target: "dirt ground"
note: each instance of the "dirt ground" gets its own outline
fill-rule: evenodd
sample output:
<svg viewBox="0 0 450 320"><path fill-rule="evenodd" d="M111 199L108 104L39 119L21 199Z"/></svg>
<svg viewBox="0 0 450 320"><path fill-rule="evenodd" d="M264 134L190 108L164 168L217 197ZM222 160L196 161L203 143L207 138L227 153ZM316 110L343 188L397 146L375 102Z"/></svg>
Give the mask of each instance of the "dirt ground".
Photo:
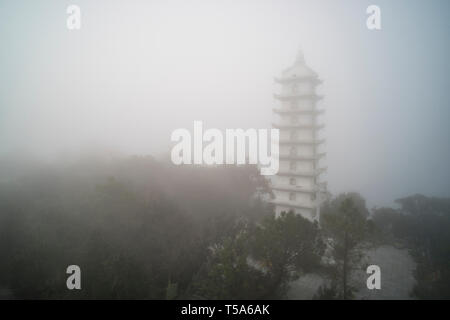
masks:
<svg viewBox="0 0 450 320"><path fill-rule="evenodd" d="M415 283L413 273L415 269L415 263L406 249L399 249L392 246L381 246L367 251L364 260L367 264L379 265L381 272L381 290L369 290L366 285L366 281L368 276L364 270L356 271L352 276L354 286L359 289L356 293L356 299L413 299L410 295ZM293 282L288 295L288 299L312 299L317 290L324 280L321 276L314 274L308 274Z"/></svg>

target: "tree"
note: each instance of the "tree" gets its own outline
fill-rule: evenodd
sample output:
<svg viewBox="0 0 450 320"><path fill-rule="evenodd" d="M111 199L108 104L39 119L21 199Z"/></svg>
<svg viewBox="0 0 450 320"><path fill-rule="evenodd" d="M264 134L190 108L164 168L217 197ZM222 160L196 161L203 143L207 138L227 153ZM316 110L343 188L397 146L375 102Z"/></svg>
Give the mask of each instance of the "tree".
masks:
<svg viewBox="0 0 450 320"><path fill-rule="evenodd" d="M403 232L397 235L406 239L409 247L417 265L415 275L417 282L413 292L416 297L423 299L450 299L450 293L450 198L440 198L428 197L421 195L414 195L409 197L396 200L400 205L401 220L398 224L402 227Z"/></svg>
<svg viewBox="0 0 450 320"><path fill-rule="evenodd" d="M252 247L252 256L260 265L268 277L266 291L266 298L283 298L287 291L287 286L289 282L297 278L301 272L310 272L319 265L324 250L324 246L320 236L318 225L317 223L313 223L299 215L290 212L288 213L283 213L278 217L271 216L263 220L261 224L254 229L250 242Z"/></svg>
<svg viewBox="0 0 450 320"><path fill-rule="evenodd" d="M194 280L193 296L198 298L215 299L259 299L263 297L264 283L266 278L262 271L258 270L248 263L248 253L247 238L245 234L241 233L233 237L228 237L221 243L210 248L211 253L205 266L199 275Z"/></svg>
<svg viewBox="0 0 450 320"><path fill-rule="evenodd" d="M336 286L337 294L337 298L347 299L352 298L354 289L350 284L350 278L351 272L359 263L362 257L362 253L358 246L364 238L367 224L367 216L365 206L361 206L363 202L361 196L354 194L342 194L325 205L322 211L321 218L321 226L326 237L328 237L328 242L335 265L331 270L331 275L334 282L333 286Z"/></svg>
<svg viewBox="0 0 450 320"><path fill-rule="evenodd" d="M235 236L226 238L222 243L212 247L210 257L204 269L195 281L195 293L197 297L212 299L274 299L283 298L287 291L289 282L297 278L301 272L309 272L319 265L324 248L320 235L318 225L313 223L299 215L290 212L283 213L277 218L273 215L265 218L258 224L242 226L240 230Z"/></svg>

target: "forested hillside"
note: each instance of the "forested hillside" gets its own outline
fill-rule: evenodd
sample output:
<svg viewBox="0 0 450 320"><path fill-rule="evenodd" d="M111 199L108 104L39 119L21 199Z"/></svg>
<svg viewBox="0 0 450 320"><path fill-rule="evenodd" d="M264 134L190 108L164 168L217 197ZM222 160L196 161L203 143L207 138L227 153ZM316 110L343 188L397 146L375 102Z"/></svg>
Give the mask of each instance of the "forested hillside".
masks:
<svg viewBox="0 0 450 320"><path fill-rule="evenodd" d="M290 283L301 275L313 272L325 275L330 281L317 292L316 298L347 299L354 297L351 286L345 281L351 271L348 266L357 267L360 262L358 254L362 247L389 243L409 248L418 265L416 273L417 285L411 294L419 298L449 298L450 242L450 218L449 199L435 199L417 195L399 200L400 209L383 208L367 209L363 198L355 193L343 194L329 200L323 205L321 225L292 214L285 214L275 220L271 207L263 202L258 195L270 195L266 184L254 166L230 166L208 167L176 166L148 157L131 157L106 160L93 158L59 164L1 162L0 168L0 298L13 299L31 298L50 299L94 298L131 299L257 299L285 298ZM66 286L66 267L75 264L82 269L82 290L68 290ZM324 264L325 254L331 255L334 264ZM342 242L345 234L351 235L352 243ZM332 246L325 243L333 238Z"/></svg>

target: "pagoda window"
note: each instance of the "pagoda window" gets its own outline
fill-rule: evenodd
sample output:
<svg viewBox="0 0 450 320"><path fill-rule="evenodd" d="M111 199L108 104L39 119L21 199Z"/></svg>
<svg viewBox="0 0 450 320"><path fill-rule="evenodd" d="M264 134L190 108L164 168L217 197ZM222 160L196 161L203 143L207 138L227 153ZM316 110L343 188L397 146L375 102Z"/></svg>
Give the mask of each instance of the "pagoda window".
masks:
<svg viewBox="0 0 450 320"><path fill-rule="evenodd" d="M293 156L297 156L298 152L297 148L295 147L291 147L290 151L290 155Z"/></svg>
<svg viewBox="0 0 450 320"><path fill-rule="evenodd" d="M295 130L294 130L290 132L290 139L292 140L296 140L298 137L298 132Z"/></svg>
<svg viewBox="0 0 450 320"><path fill-rule="evenodd" d="M316 195L317 194L313 193L311 195L311 201L315 201L316 199Z"/></svg>
<svg viewBox="0 0 450 320"><path fill-rule="evenodd" d="M295 171L297 168L297 163L295 161L291 161L290 164L290 170Z"/></svg>
<svg viewBox="0 0 450 320"><path fill-rule="evenodd" d="M298 107L298 101L291 101L290 105L291 109L297 109Z"/></svg>
<svg viewBox="0 0 450 320"><path fill-rule="evenodd" d="M290 185L294 185L294 187L297 183L296 184L296 179L295 178L291 178L289 179Z"/></svg>
<svg viewBox="0 0 450 320"><path fill-rule="evenodd" d="M289 193L289 200L294 201L296 200L296 194L294 192L290 192L292 193Z"/></svg>

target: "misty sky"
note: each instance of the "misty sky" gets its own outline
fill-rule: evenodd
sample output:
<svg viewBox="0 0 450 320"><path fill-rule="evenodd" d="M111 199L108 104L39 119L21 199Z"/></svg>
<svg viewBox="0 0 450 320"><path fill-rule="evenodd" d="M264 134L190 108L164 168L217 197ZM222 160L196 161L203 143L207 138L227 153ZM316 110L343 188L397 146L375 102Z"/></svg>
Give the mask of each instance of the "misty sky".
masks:
<svg viewBox="0 0 450 320"><path fill-rule="evenodd" d="M384 1L380 0L362 1L260 1L83 1L8 1L0 0L0 155L28 153L44 157L72 154L94 149L116 149L126 154L160 154L171 150L170 133L181 126L192 130L193 120L202 120L207 128L270 128L277 87L272 79L294 61L298 49L302 47L307 62L325 82L318 89L325 97L318 105L326 109L325 129L328 173L326 177L331 192L358 191L367 198L370 206L390 204L393 199L415 193L450 197L450 125L449 60L450 1ZM71 4L80 5L82 13L81 31L69 31L66 27L66 7ZM366 9L371 3L381 7L382 31L371 31L366 28Z"/></svg>

